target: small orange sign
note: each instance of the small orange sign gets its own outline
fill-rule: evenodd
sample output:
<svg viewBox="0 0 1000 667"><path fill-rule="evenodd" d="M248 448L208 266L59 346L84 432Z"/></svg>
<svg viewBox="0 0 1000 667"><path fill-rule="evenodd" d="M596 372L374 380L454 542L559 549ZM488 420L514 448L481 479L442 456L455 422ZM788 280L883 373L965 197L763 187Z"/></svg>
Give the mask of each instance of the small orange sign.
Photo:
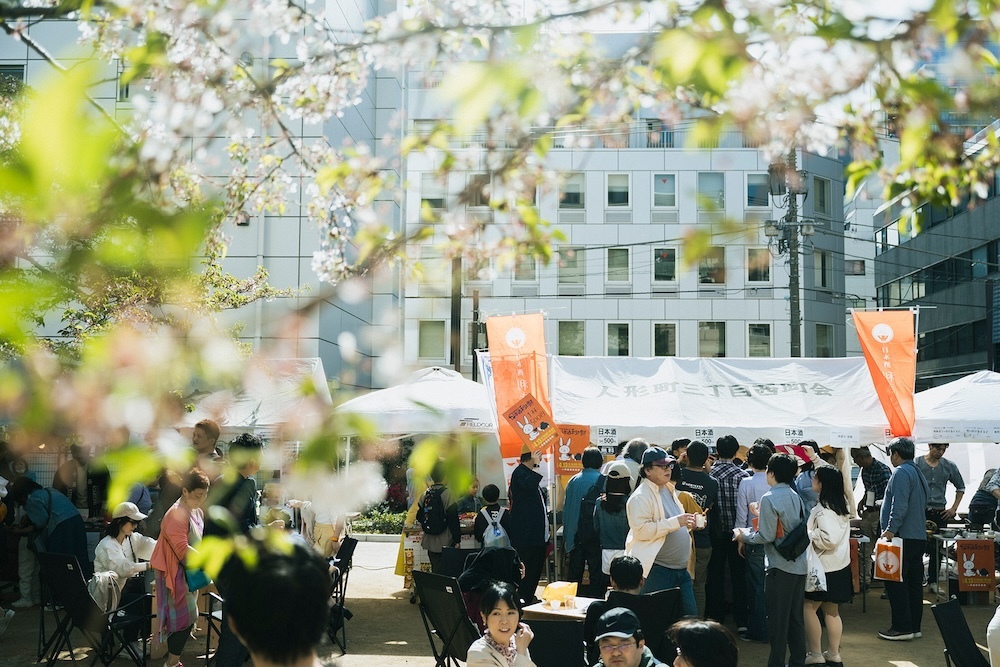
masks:
<svg viewBox="0 0 1000 667"><path fill-rule="evenodd" d="M959 591L994 591L995 581L994 543L990 540L956 540L956 551Z"/></svg>
<svg viewBox="0 0 1000 667"><path fill-rule="evenodd" d="M590 427L586 425L566 424L558 424L557 428L559 432L557 448L554 454L555 468L557 475L572 476L582 470L582 452L589 445L590 435Z"/></svg>
<svg viewBox="0 0 1000 667"><path fill-rule="evenodd" d="M520 438L532 451L545 450L557 443L558 433L555 427L554 420L547 410L534 396L529 393L511 407L504 411L504 416L508 423L513 427Z"/></svg>

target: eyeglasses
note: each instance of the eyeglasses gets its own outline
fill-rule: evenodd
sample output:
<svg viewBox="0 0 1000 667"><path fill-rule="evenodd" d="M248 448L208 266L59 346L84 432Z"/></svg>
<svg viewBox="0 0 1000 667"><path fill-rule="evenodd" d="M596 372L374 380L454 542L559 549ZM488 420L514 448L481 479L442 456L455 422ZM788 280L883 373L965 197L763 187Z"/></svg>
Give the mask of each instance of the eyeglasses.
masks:
<svg viewBox="0 0 1000 667"><path fill-rule="evenodd" d="M604 644L599 646L600 652L607 655L610 655L616 652L621 653L625 653L627 649L630 649L638 645L634 642L627 642L629 643L609 644Z"/></svg>

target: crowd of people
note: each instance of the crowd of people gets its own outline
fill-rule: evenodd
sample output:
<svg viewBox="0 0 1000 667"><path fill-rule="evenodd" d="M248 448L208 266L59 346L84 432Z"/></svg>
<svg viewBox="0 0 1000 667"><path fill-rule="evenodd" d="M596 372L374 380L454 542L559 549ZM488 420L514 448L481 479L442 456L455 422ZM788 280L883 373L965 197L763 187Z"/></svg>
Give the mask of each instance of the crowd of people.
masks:
<svg viewBox="0 0 1000 667"><path fill-rule="evenodd" d="M844 458L810 441L779 448L765 438L742 450L734 436L722 436L714 444L678 438L666 449L637 438L621 444L617 459L608 462L597 447L588 447L581 455L582 471L568 481L564 493L563 524L568 580L577 582L579 595L603 599L609 586L617 590L615 571L634 595L679 588L683 617L721 625L731 620L741 641L770 644L769 667L821 664L840 667L843 626L838 607L851 601L855 590L851 567L851 525L872 541L902 538L902 581L883 584L891 610L889 627L878 630L878 637L892 641L920 639L924 585L935 593L940 557L927 541L927 521L941 527L954 520L965 486L956 465L944 457L948 444L932 442L927 455L917 458L911 438L895 438L887 447L892 468L875 459L867 447L850 450L865 492L853 508ZM498 503L499 489L489 484L482 493L487 507L476 521L477 541L496 521L517 556L515 565L505 561L492 580L481 566L475 594L467 600L470 616L485 632L491 613L506 619L492 649L509 640L508 664L529 664L530 628L508 619L520 606L537 602L537 587L550 535L538 453L525 450L511 477L508 508ZM1000 473L991 470L983 480L970 520L993 524L1000 494ZM459 544L458 522L450 521L443 537L424 544L451 546ZM872 586L870 547L861 557L860 586ZM485 596L486 585L504 580L516 593ZM946 485L955 487L954 501L946 505ZM614 652L612 664L640 664L620 660L622 652ZM625 559L638 571L628 576ZM684 664L710 664L693 657Z"/></svg>
<svg viewBox="0 0 1000 667"><path fill-rule="evenodd" d="M37 553L46 552L75 557L98 607L110 612L138 596L156 592L155 627L149 628L165 649L164 667L176 667L199 618L198 589L210 585L223 598L223 616L233 621L222 623L215 665L241 667L255 646L239 628L254 628L254 619L236 620L240 615L238 600L246 596L238 584L243 579L264 575L241 570L240 558L228 558L212 582L206 576L198 583L190 560L204 537L242 535L254 542L253 529L260 525L261 494L254 479L261 466L264 443L259 437L245 432L232 439L224 457L217 444L222 430L215 421L203 420L192 429L192 466L183 471L164 470L152 488L138 483L129 489L128 500L107 509L108 472L91 461L84 448L73 446L69 460L57 470L51 486L44 487L4 443L0 448L0 494L5 544L20 542L16 552L19 596L10 609L0 609L0 636L17 610L42 604ZM328 559L335 553L344 534L344 519L340 512L305 501L290 502L301 511L301 532L307 539L296 533L295 547L308 549L309 557L296 553L286 559L290 568L301 570L310 559L325 574L324 595L317 618L326 624L331 571ZM292 510L275 506L264 518L271 527L291 527ZM94 548L88 548L87 527L103 526L103 536ZM140 641L141 623L128 631L129 640ZM273 647L259 650L278 654Z"/></svg>

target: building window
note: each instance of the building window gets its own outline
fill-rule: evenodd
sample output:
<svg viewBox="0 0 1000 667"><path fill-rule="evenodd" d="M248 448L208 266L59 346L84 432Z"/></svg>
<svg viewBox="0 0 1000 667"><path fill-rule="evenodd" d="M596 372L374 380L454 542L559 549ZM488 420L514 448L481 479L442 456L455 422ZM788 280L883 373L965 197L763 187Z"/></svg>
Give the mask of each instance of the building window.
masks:
<svg viewBox="0 0 1000 667"><path fill-rule="evenodd" d="M725 258L725 247L708 247L699 261L699 283L706 284L724 284L726 281Z"/></svg>
<svg viewBox="0 0 1000 667"><path fill-rule="evenodd" d="M856 276L864 276L866 273L865 260L846 260L845 265L845 275Z"/></svg>
<svg viewBox="0 0 1000 667"><path fill-rule="evenodd" d="M629 250L626 248L611 248L607 250L607 262L606 281L611 282L628 282L630 279L629 266Z"/></svg>
<svg viewBox="0 0 1000 667"><path fill-rule="evenodd" d="M653 207L668 207L672 208L677 206L676 199L676 178L675 174L653 174Z"/></svg>
<svg viewBox="0 0 1000 667"><path fill-rule="evenodd" d="M748 357L771 357L771 325L768 323L750 323L748 326Z"/></svg>
<svg viewBox="0 0 1000 667"><path fill-rule="evenodd" d="M769 204L769 179L768 174L747 174L747 207L767 207Z"/></svg>
<svg viewBox="0 0 1000 667"><path fill-rule="evenodd" d="M418 341L418 358L440 360L445 358L445 322L441 320L423 320L419 322Z"/></svg>
<svg viewBox="0 0 1000 667"><path fill-rule="evenodd" d="M676 323L654 323L654 347L653 354L657 357L669 357L676 356Z"/></svg>
<svg viewBox="0 0 1000 667"><path fill-rule="evenodd" d="M766 248L748 248L747 253L747 282L753 282L770 283L771 279L770 273L771 263L771 256L770 251Z"/></svg>
<svg viewBox="0 0 1000 667"><path fill-rule="evenodd" d="M817 323L815 331L816 341L816 357L827 358L834 356L834 330L833 325Z"/></svg>
<svg viewBox="0 0 1000 667"><path fill-rule="evenodd" d="M567 174L566 179L561 188L559 206L560 209L583 209L585 205L585 173L573 173Z"/></svg>
<svg viewBox="0 0 1000 667"><path fill-rule="evenodd" d="M699 322L699 357L726 357L726 352L725 336L726 328L726 322Z"/></svg>
<svg viewBox="0 0 1000 667"><path fill-rule="evenodd" d="M585 261L583 248L563 248L559 250L558 281L561 284L585 284Z"/></svg>
<svg viewBox="0 0 1000 667"><path fill-rule="evenodd" d="M725 208L725 200L724 173L718 172L702 172L698 174L698 208L702 210L721 210Z"/></svg>
<svg viewBox="0 0 1000 667"><path fill-rule="evenodd" d="M22 83L25 81L25 65L4 64L0 64L0 78L9 78Z"/></svg>
<svg viewBox="0 0 1000 667"><path fill-rule="evenodd" d="M414 278L419 282L421 289L426 289L430 292L445 293L449 290L451 270L451 262L446 260L440 248L426 246L421 248L419 261L414 267Z"/></svg>
<svg viewBox="0 0 1000 667"><path fill-rule="evenodd" d="M607 328L607 356L629 356L629 327L628 323L608 323Z"/></svg>
<svg viewBox="0 0 1000 667"><path fill-rule="evenodd" d="M435 173L425 173L421 175L421 188L420 192L421 200L421 207L429 206L432 209L440 210L446 208L446 187L442 184Z"/></svg>
<svg viewBox="0 0 1000 667"><path fill-rule="evenodd" d="M814 176L813 181L814 211L817 215L823 215L830 216L832 211L831 200L831 191L830 193L831 182L827 179Z"/></svg>
<svg viewBox="0 0 1000 667"><path fill-rule="evenodd" d="M628 207L630 203L629 194L629 174L608 174L607 179L607 207Z"/></svg>
<svg viewBox="0 0 1000 667"><path fill-rule="evenodd" d="M519 256L515 262L514 271L514 281L533 282L537 281L537 263L535 258L531 256L521 257Z"/></svg>
<svg viewBox="0 0 1000 667"><path fill-rule="evenodd" d="M489 206L489 196L490 178L489 174L483 173L478 173L470 176L468 184L469 190L467 207L477 207L481 208Z"/></svg>
<svg viewBox="0 0 1000 667"><path fill-rule="evenodd" d="M583 321L560 321L558 324L558 354L564 356L583 356L585 352L585 326Z"/></svg>
<svg viewBox="0 0 1000 667"><path fill-rule="evenodd" d="M653 248L653 280L659 282L674 282L677 280L676 267L676 248Z"/></svg>
<svg viewBox="0 0 1000 667"><path fill-rule="evenodd" d="M815 287L828 289L832 288L833 282L833 269L831 253L828 251L816 251L813 256L814 262L814 273Z"/></svg>

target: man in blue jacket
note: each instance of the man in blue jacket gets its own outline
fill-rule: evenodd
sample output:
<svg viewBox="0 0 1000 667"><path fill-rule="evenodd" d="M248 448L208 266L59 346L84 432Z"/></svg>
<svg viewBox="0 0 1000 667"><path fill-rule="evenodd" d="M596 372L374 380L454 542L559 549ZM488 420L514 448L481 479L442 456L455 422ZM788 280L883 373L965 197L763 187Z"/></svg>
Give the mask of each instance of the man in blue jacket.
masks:
<svg viewBox="0 0 1000 667"><path fill-rule="evenodd" d="M887 541L899 536L902 540L901 582L886 581L885 585L891 608L891 628L877 632L880 638L895 641L922 638L921 625L923 602L922 586L923 570L922 558L926 543L925 512L929 490L926 480L914 463L915 450L914 441L906 437L896 437L889 444L890 462L895 468L886 489L880 515L881 537Z"/></svg>

